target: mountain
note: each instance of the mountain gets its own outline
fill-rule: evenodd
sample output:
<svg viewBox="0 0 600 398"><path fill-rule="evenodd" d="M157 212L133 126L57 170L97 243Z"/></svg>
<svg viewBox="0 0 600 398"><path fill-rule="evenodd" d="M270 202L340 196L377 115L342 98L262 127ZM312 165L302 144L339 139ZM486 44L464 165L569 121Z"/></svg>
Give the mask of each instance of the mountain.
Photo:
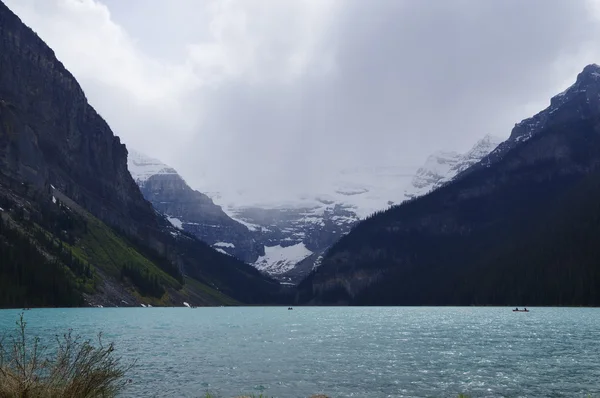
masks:
<svg viewBox="0 0 600 398"><path fill-rule="evenodd" d="M254 202L237 192L232 195L217 194L215 187L207 188L208 195L192 189L174 169L161 161L129 149L128 169L146 199L151 202L156 211L164 215L175 228L192 234L221 252L227 253L284 282L298 282L309 273L327 248L345 234L363 217L395 203L388 198L403 200L403 189L410 175L405 169L398 167L384 167L341 171L336 180L332 182L330 192L323 194L306 194L291 200Z"/></svg>
<svg viewBox="0 0 600 398"><path fill-rule="evenodd" d="M418 169L410 184L405 191L405 196L409 199L415 198L423 195L431 191L439 186L441 182L445 180L452 170L456 168L461 159L462 155L456 152L451 152L439 151L429 156L424 165Z"/></svg>
<svg viewBox="0 0 600 398"><path fill-rule="evenodd" d="M467 153L439 152L429 157L413 177L408 168L389 166L341 170L329 184L332 188L326 193L301 195L294 200L253 202L238 192L229 195L221 193L214 187L206 187L208 195L192 189L173 168L160 161L131 150L128 157L128 168L146 199L178 229L191 233L217 250L232 255L252 265L259 270L283 282L294 284L298 283L319 265L327 249L349 231L357 222L374 213L419 196L438 188L475 163L494 149L501 140L489 135L480 140Z"/></svg>
<svg viewBox="0 0 600 398"><path fill-rule="evenodd" d="M294 275L293 269L298 262L327 247L348 231L358 219L355 213L349 210L347 205L339 205L330 200L319 198L313 200L299 199L297 203L273 204L263 206L244 206L237 208L228 207L228 214L208 196L192 189L174 169L157 160L131 150L128 159L128 167L130 172L146 199L150 201L157 211L165 215L174 227L190 233L212 246L218 251L231 255L252 265L259 270L284 281L296 280L306 275L310 270Z"/></svg>
<svg viewBox="0 0 600 398"><path fill-rule="evenodd" d="M271 302L279 292L279 285L256 270L230 256L219 253L193 237L172 227L144 198L127 168L127 149L113 133L107 123L89 104L80 86L47 45L10 10L0 1L0 231L0 287L0 306L42 305L46 306L89 305L183 305L183 301L198 305Z"/></svg>
<svg viewBox="0 0 600 398"><path fill-rule="evenodd" d="M588 64L577 77L575 84L552 100L548 108L515 126L508 140L477 163L460 173L450 182L427 194L375 215L362 222L329 250L320 267L305 279L299 287L298 302L317 304L398 305L599 305L600 268L598 264L600 229L600 66Z"/></svg>
<svg viewBox="0 0 600 398"><path fill-rule="evenodd" d="M402 167L383 166L379 167L340 170L331 180L321 181L328 190L317 190L299 195L291 195L285 200L259 198L245 193L227 191L218 186L205 186L200 188L233 219L245 225L256 234L254 238L264 246L264 253L252 264L258 269L283 282L296 284L309 273L326 250L342 236L350 231L353 226L361 219L376 211L387 208L396 201L400 203L404 199L403 190L412 175L412 170Z"/></svg>
<svg viewBox="0 0 600 398"><path fill-rule="evenodd" d="M453 180L458 175L477 163L494 150L502 143L502 139L498 137L487 135L476 143L468 152L461 154L454 152L438 152L430 156L425 163L418 171L405 191L405 197L408 199L413 199L430 192Z"/></svg>
<svg viewBox="0 0 600 398"><path fill-rule="evenodd" d="M480 167L488 167L500 160L511 150L521 143L527 141L550 126L561 123L567 124L593 118L600 100L598 95L599 91L600 72L597 64L591 64L586 66L577 77L575 83L562 92L551 98L550 106L535 115L520 122L515 125L508 140L502 143L498 147L482 160L478 166L470 171L476 170Z"/></svg>
<svg viewBox="0 0 600 398"><path fill-rule="evenodd" d="M145 198L177 228L190 233L213 247L218 251L234 256L245 262L252 263L265 253L263 246L256 241L253 233L244 225L232 219L206 195L192 189L174 169L157 160L129 149L128 160L128 168L131 174Z"/></svg>
<svg viewBox="0 0 600 398"><path fill-rule="evenodd" d="M297 283L318 266L328 248L346 234L359 222L372 214L425 194L447 183L495 149L502 139L488 135L477 142L470 150L463 154L452 152L439 152L429 157L424 165L413 175L410 168L398 166L384 166L340 170L328 184L331 188L326 192L307 194L286 202L270 203L266 201L253 203L239 193L227 194L214 187L206 187L205 191L233 218L244 224L257 233L256 240L264 244L266 253L253 263L255 267L282 281Z"/></svg>

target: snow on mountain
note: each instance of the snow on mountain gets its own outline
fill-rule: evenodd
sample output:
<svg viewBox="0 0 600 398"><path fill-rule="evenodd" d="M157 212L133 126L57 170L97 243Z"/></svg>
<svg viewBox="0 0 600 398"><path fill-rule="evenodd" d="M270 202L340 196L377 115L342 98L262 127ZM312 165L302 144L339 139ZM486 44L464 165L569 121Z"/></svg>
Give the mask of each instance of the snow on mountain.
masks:
<svg viewBox="0 0 600 398"><path fill-rule="evenodd" d="M428 157L424 165L418 169L409 186L405 189L404 193L407 198L412 198L424 195L433 189L441 181L447 178L456 167L461 160L462 155L455 152L436 152Z"/></svg>
<svg viewBox="0 0 600 398"><path fill-rule="evenodd" d="M375 167L344 169L327 178L321 177L320 185L328 188L309 193L290 195L284 199L265 194L257 184L255 192L228 189L224 186L210 186L198 187L211 203L195 212L181 211L182 205L189 206L176 199L182 195L176 188L185 183L173 169L159 161L131 151L129 164L132 175L157 209L161 209L176 228L194 232L218 250L234 255L251 263L258 269L284 282L298 282L319 263L323 253L359 221L374 213L427 193L444 184L491 152L502 141L496 137L486 136L464 154L453 152L438 152L428 157L424 165L418 168L383 165ZM247 236L230 227L221 227L219 234L214 234L212 230L218 219L212 218L203 228L199 228L199 215L217 211L210 206L220 209L231 219L245 227L252 236ZM174 174L182 181L166 184L163 180ZM227 225L224 219L217 223Z"/></svg>
<svg viewBox="0 0 600 398"><path fill-rule="evenodd" d="M265 247L265 255L260 257L254 264L255 267L260 270L272 274L280 274L290 270L299 262L312 254L312 252L302 243L297 243L297 244L285 247L280 245L269 247Z"/></svg>
<svg viewBox="0 0 600 398"><path fill-rule="evenodd" d="M265 254L252 263L259 269L285 282L298 281L312 269L312 265L305 266L306 272L292 273L294 277L288 277L290 269L298 262L310 256L317 259L319 255L311 256L312 253L321 253L345 234L360 220L378 211L400 203L404 200L404 188L410 182L416 168L392 166L379 166L379 167L344 169L327 178L320 176L319 185L328 188L301 194L291 194L284 198L272 196L260 191L258 184L254 193L228 189L225 181L223 186L204 186L198 188L211 198L231 218L247 227L254 234L256 241L262 245ZM225 238L224 242L231 242Z"/></svg>
<svg viewBox="0 0 600 398"><path fill-rule="evenodd" d="M483 139L479 140L469 151L462 156L460 162L458 162L456 167L446 176L444 182L448 181L478 162L494 150L504 141L502 138L490 135L486 135Z"/></svg>
<svg viewBox="0 0 600 398"><path fill-rule="evenodd" d="M215 250L223 254L230 255L232 254L230 254L223 249L218 247L214 248L216 247L213 247Z"/></svg>
<svg viewBox="0 0 600 398"><path fill-rule="evenodd" d="M243 225L233 220L217 205L207 196L200 192L193 190L174 169L158 160L132 150L128 150L128 167L131 174L146 199L151 202L156 211L164 215L169 222L178 230L183 230L192 234L220 251L235 256L243 261L252 262L264 253L264 246L255 240L255 233Z"/></svg>
<svg viewBox="0 0 600 398"><path fill-rule="evenodd" d="M417 172L411 183L405 190L405 196L409 199L421 196L436 189L452 180L459 174L466 170L481 160L501 144L504 141L498 137L487 135L476 143L469 151L463 154L459 154L455 152L438 152L430 156L422 167Z"/></svg>
<svg viewBox="0 0 600 398"><path fill-rule="evenodd" d="M218 242L213 244L213 247L222 247L235 248L235 245L231 243L225 242Z"/></svg>
<svg viewBox="0 0 600 398"><path fill-rule="evenodd" d="M414 175L415 169L410 167L381 166L377 167L342 170L334 184L334 194L332 200L337 203L341 203L350 207L358 219L363 219L375 212L385 209L392 205L401 203L404 199L404 189Z"/></svg>
<svg viewBox="0 0 600 398"><path fill-rule="evenodd" d="M128 170L138 185L142 185L151 177L155 175L164 175L166 174L177 175L177 173L174 169L158 160L145 155L130 149L128 149Z"/></svg>
<svg viewBox="0 0 600 398"><path fill-rule="evenodd" d="M284 199L257 198L247 193L223 189L213 186L199 188L221 206L228 215L255 230L269 227L244 216L245 209L293 210L300 213L304 223L323 224L323 216L337 207L342 208L353 214L337 215L337 220L348 222L354 222L391 205L401 203L404 199L404 189L414 175L415 168L387 166L346 169L341 170L328 181L321 183L329 189L318 192L300 194Z"/></svg>
<svg viewBox="0 0 600 398"><path fill-rule="evenodd" d="M177 218L175 217L173 217L167 216L167 220L176 228L181 230L182 228L183 230L183 222Z"/></svg>
<svg viewBox="0 0 600 398"><path fill-rule="evenodd" d="M316 193L299 195L284 200L257 200L243 192L222 190L217 187L205 187L204 191L231 217L247 226L252 230L267 232L271 229L271 225L255 215L251 210L261 209L274 212L297 213L297 221L303 224L324 227L325 219L337 223L352 224L376 212L401 203L406 200L423 195L451 180L457 175L473 165L499 145L504 140L488 135L476 143L469 151L463 154L443 151L437 152L428 157L425 163L415 171L415 167L383 166L364 168L344 169L338 172L326 185L330 187L327 191Z"/></svg>

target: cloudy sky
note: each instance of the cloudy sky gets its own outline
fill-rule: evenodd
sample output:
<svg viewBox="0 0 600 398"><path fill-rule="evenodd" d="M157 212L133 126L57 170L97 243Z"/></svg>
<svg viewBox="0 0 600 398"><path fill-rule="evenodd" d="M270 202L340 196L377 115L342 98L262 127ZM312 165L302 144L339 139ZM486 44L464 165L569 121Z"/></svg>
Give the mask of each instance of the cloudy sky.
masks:
<svg viewBox="0 0 600 398"><path fill-rule="evenodd" d="M80 82L92 105L100 112L127 145L172 165L195 187L247 188L258 187L285 195L293 191L316 189L329 173L344 167L395 165L410 168L418 167L430 153L441 149L464 151L486 133L506 137L515 123L548 105L550 97L570 85L586 63L600 63L600 26L595 0L90 0L2 0L53 48L57 55Z"/></svg>

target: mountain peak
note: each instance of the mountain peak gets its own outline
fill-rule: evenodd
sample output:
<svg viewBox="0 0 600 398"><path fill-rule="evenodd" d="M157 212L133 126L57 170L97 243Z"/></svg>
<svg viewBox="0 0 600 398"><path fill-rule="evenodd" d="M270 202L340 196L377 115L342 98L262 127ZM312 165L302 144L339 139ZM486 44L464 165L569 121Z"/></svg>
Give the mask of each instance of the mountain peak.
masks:
<svg viewBox="0 0 600 398"><path fill-rule="evenodd" d="M432 191L451 181L457 176L477 163L504 141L501 138L488 134L476 142L471 149L463 154L455 152L445 152L441 151L429 156L426 162L417 172L410 184L405 190L405 197L412 199Z"/></svg>
<svg viewBox="0 0 600 398"><path fill-rule="evenodd" d="M154 175L161 174L177 174L176 170L158 160L159 159L152 158L144 154L128 148L128 156L127 158L128 168L134 180L140 185Z"/></svg>
<svg viewBox="0 0 600 398"><path fill-rule="evenodd" d="M578 92L587 91L588 88L592 87L596 87L600 86L600 66L596 64L590 64L584 67L584 68L577 76L576 82L561 94L565 94L573 91Z"/></svg>
<svg viewBox="0 0 600 398"><path fill-rule="evenodd" d="M485 143L490 143L498 145L499 144L504 140L500 137L494 135L488 134L486 134L483 138L478 141L476 145L482 144Z"/></svg>
<svg viewBox="0 0 600 398"><path fill-rule="evenodd" d="M493 150L504 141L502 138L492 135L488 134L475 143L475 145L467 152L463 156L463 158L468 159L476 159L478 161Z"/></svg>
<svg viewBox="0 0 600 398"><path fill-rule="evenodd" d="M513 142L521 142L527 140L547 127L556 123L565 123L571 121L587 118L600 113L600 66L596 64L588 64L577 76L576 82L564 91L551 98L550 106L532 117L524 120L516 124L511 134L510 140Z"/></svg>
<svg viewBox="0 0 600 398"><path fill-rule="evenodd" d="M597 76L595 77L600 76L600 65L593 63L584 67L583 71L579 74L579 76L592 75Z"/></svg>
<svg viewBox="0 0 600 398"><path fill-rule="evenodd" d="M600 65L594 63L586 66L583 69L577 76L575 83L562 92L558 94L551 99L551 106L557 107L565 103L573 95L578 93L585 92L591 87L600 87ZM597 89L592 91L597 91Z"/></svg>

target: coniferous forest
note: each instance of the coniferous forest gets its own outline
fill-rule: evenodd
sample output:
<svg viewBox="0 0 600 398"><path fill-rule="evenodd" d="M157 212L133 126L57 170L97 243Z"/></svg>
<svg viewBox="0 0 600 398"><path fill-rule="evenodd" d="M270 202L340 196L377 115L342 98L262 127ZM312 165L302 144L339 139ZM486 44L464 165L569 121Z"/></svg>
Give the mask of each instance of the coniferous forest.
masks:
<svg viewBox="0 0 600 398"><path fill-rule="evenodd" d="M72 278L62 262L56 258L51 258L39 251L37 246L26 236L14 229L9 228L0 217L0 307L9 307L24 306L28 307L63 306L76 306L84 304L81 295L77 290Z"/></svg>
<svg viewBox="0 0 600 398"><path fill-rule="evenodd" d="M493 167L479 169L423 197L372 216L332 247L322 265L300 285L299 302L319 304L390 305L491 305L600 306L600 168L600 140L595 119L551 127L510 152Z"/></svg>

